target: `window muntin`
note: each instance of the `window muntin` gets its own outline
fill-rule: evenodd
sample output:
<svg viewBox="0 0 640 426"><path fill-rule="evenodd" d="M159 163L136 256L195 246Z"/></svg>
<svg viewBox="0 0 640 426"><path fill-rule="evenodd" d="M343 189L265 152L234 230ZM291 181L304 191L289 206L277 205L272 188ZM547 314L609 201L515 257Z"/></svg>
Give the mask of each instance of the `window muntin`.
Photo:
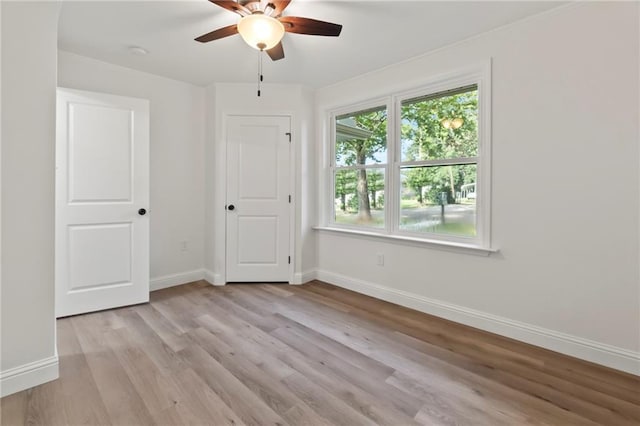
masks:
<svg viewBox="0 0 640 426"><path fill-rule="evenodd" d="M385 192L385 173L387 165L387 106L381 106L336 116L333 120L334 132L334 161L333 182L334 196L333 219L334 223L347 226L385 228L384 196Z"/></svg>

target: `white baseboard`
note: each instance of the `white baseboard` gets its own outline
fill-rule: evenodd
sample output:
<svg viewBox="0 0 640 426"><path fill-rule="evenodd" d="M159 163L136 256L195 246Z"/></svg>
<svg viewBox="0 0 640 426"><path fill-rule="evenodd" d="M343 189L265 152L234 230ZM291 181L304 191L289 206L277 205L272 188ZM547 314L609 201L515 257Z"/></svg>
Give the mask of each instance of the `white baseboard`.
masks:
<svg viewBox="0 0 640 426"><path fill-rule="evenodd" d="M0 397L4 397L23 390L54 380L59 377L59 360L57 355L0 372Z"/></svg>
<svg viewBox="0 0 640 426"><path fill-rule="evenodd" d="M150 291L153 291L175 286L201 280L205 278L205 269L196 269L198 270L189 271L153 278L150 281Z"/></svg>
<svg viewBox="0 0 640 426"><path fill-rule="evenodd" d="M640 353L525 323L414 294L323 270L318 270L314 273L319 280L429 314L534 345L636 375L640 375Z"/></svg>
<svg viewBox="0 0 640 426"><path fill-rule="evenodd" d="M222 275L218 274L215 273L209 270L205 270L204 277L205 280L210 284L214 286L222 286L226 285L226 281L222 278Z"/></svg>
<svg viewBox="0 0 640 426"><path fill-rule="evenodd" d="M309 270L311 271L307 271L300 273L295 273L294 276L294 281L290 283L296 285L303 284L307 283L316 279L316 270Z"/></svg>

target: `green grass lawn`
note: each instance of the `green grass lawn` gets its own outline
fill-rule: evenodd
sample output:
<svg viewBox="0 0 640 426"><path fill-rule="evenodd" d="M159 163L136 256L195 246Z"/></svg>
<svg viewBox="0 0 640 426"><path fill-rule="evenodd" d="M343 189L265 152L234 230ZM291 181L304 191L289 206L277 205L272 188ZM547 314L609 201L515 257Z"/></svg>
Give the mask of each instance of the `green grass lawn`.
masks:
<svg viewBox="0 0 640 426"><path fill-rule="evenodd" d="M443 224L420 224L420 219L413 220L408 217L403 217L401 221L401 227L408 231L420 233L429 233L446 234L467 237L475 237L476 231L474 223L464 222L455 222L451 221ZM356 212L337 210L335 220L337 224L366 226L380 228L384 228L384 211L379 209L377 210L372 210L372 217L371 221L365 223L359 220ZM423 207L415 200L402 200L402 210L406 209L410 210Z"/></svg>
<svg viewBox="0 0 640 426"><path fill-rule="evenodd" d="M380 228L384 227L384 214L383 210L371 210L372 219L370 222L364 223L358 219L356 212L344 212L340 210L336 210L336 217L335 219L336 223L350 225L361 225Z"/></svg>
<svg viewBox="0 0 640 426"><path fill-rule="evenodd" d="M476 235L476 232L474 224L468 223L459 223L453 222L451 223L440 224L433 226L428 226L415 228L411 229L414 231L421 232L440 233L460 236L467 237L472 237Z"/></svg>
<svg viewBox="0 0 640 426"><path fill-rule="evenodd" d="M418 208L423 207L417 200L413 199L405 199L401 200L401 209L414 209Z"/></svg>

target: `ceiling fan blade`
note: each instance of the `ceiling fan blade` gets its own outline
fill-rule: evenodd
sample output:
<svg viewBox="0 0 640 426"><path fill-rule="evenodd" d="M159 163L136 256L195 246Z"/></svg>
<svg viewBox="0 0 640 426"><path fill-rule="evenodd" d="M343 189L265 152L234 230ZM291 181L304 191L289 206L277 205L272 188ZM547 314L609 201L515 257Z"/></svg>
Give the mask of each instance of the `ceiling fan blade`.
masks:
<svg viewBox="0 0 640 426"><path fill-rule="evenodd" d="M312 35L329 36L336 37L340 35L342 29L342 25L306 18L301 17L285 16L277 19L284 24L285 31L293 33Z"/></svg>
<svg viewBox="0 0 640 426"><path fill-rule="evenodd" d="M230 11L240 14L242 16L250 15L252 13L247 8L237 2L233 0L209 0L210 2Z"/></svg>
<svg viewBox="0 0 640 426"><path fill-rule="evenodd" d="M266 51L270 58L274 61L276 61L284 58L284 52L282 42L281 42L277 44L277 45L270 49Z"/></svg>
<svg viewBox="0 0 640 426"><path fill-rule="evenodd" d="M238 25L234 24L229 26L218 29L198 37L199 38L194 39L199 42L204 43L234 35L238 33L237 26Z"/></svg>
<svg viewBox="0 0 640 426"><path fill-rule="evenodd" d="M274 0L267 2L275 6L274 11L271 16L277 16L281 15L284 10L289 4L292 0Z"/></svg>

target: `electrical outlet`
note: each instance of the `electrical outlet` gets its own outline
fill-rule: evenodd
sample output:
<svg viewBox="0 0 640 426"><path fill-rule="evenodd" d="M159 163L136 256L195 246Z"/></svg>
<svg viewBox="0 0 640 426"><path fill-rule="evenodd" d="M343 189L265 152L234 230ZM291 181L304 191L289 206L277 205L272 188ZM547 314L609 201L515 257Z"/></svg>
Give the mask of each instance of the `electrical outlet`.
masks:
<svg viewBox="0 0 640 426"><path fill-rule="evenodd" d="M384 255L382 254L377 254L376 264L379 266L383 266L384 264Z"/></svg>
<svg viewBox="0 0 640 426"><path fill-rule="evenodd" d="M181 240L180 247L181 251L185 252L188 251L188 241L184 240L182 242Z"/></svg>

